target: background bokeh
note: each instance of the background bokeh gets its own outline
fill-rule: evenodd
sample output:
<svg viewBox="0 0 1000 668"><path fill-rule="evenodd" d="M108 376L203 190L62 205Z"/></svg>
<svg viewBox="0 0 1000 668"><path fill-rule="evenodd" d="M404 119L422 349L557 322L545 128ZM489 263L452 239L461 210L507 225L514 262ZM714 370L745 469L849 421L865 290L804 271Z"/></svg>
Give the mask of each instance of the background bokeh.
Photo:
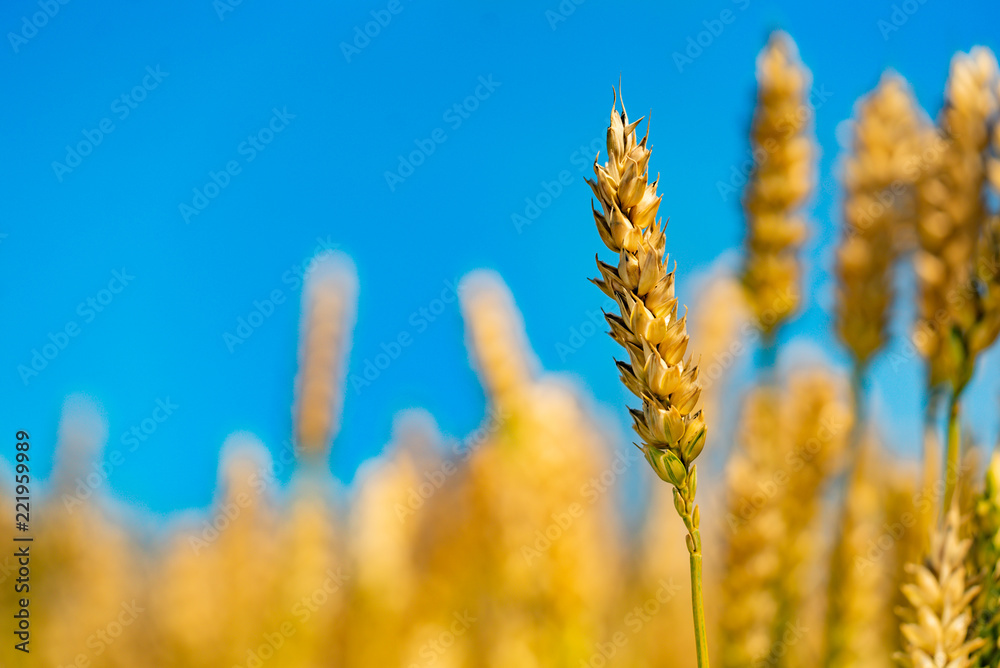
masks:
<svg viewBox="0 0 1000 668"><path fill-rule="evenodd" d="M587 281L599 242L586 206L591 193L583 181L606 127L613 84L620 82L633 116L652 108L653 173L660 172L668 250L678 261L682 299L719 264L732 264L744 230L738 193L719 188L747 159L756 54L775 27L789 31L813 73L816 131L822 154L808 255L807 309L781 336L838 362L846 359L830 328L831 248L839 234L837 179L838 127L887 66L905 75L925 109L937 113L951 54L981 43L996 50L997 3L930 0L903 6L892 2L799 3L752 0L691 4L647 2L298 2L66 2L40 29L25 29L23 21L40 10L38 2L15 0L0 6L0 83L5 103L0 106L0 311L4 316L0 372L0 431L12 442L0 454L9 463L16 429L31 431L37 476L48 475L62 400L73 391L87 393L104 406L114 447L166 400L179 406L108 478L111 494L156 514L210 503L223 439L235 430L249 430L275 453L290 436L301 268L326 247L347 251L359 268L359 307L340 434L330 458L334 475L345 482L389 440L393 415L405 407L426 407L446 433L461 437L481 422L485 399L468 361L455 289L461 276L480 266L500 271L518 303L535 350L546 369L572 373L594 394L628 446L625 393L609 360L616 347L606 336L574 337L602 300ZM924 373L905 340L911 314L902 312L893 342L875 363L872 398L889 446L903 453L918 450ZM980 443L996 441L997 351L982 360L966 413ZM182 209L232 160L241 169L203 210L186 220ZM24 375L34 356L73 320L81 330L37 375ZM115 127L69 172L54 165L106 119ZM241 344L224 338L277 290L283 300ZM439 129L444 139L401 183L385 177ZM117 270L135 278L89 321L86 299L98 298ZM689 63L676 60L726 9L734 18ZM252 159L244 142L270 123L277 109L288 122ZM566 171L572 181L525 225L526 208ZM365 44L355 33L391 5L400 11ZM464 118L452 109L475 93L483 78L497 86ZM387 367L364 373L403 333L411 341ZM132 109L120 99L145 82Z"/></svg>

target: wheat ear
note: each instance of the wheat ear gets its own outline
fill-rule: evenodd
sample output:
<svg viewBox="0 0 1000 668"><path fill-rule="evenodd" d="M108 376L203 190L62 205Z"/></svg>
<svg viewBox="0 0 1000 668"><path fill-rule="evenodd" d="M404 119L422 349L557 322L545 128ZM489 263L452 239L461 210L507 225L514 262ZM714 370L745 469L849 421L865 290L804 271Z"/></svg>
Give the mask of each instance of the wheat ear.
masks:
<svg viewBox="0 0 1000 668"><path fill-rule="evenodd" d="M987 153L990 127L996 108L997 63L991 51L978 46L968 54L960 53L953 58L947 84L945 109L941 112L938 158L918 189L918 235L920 247L914 258L920 289L920 317L913 342L928 361L928 386L933 389L946 381L950 386L947 448L946 490L942 511L948 508L954 491L959 459L959 418L961 394L972 375L977 349L981 344L981 333L974 344L970 338L978 320L978 301L975 297L977 246L988 216L984 197L987 180Z"/></svg>
<svg viewBox="0 0 1000 668"><path fill-rule="evenodd" d="M340 252L320 260L307 276L303 296L299 365L296 387L295 422L296 440L302 454L314 459L325 455L330 442L338 429L343 392L344 375L356 310L357 280L355 268L349 257Z"/></svg>
<svg viewBox="0 0 1000 668"><path fill-rule="evenodd" d="M845 194L843 211L846 233L837 252L837 272L839 279L837 298L837 330L854 357L856 365L863 368L886 341L889 309L892 299L892 269L897 255L894 236L900 226L899 219L913 207L913 162L919 151L920 120L914 100L905 80L893 73L882 76L877 88L858 105L853 127L852 151L844 165L843 179Z"/></svg>
<svg viewBox="0 0 1000 668"><path fill-rule="evenodd" d="M648 166L651 152L647 145L648 135L637 142L635 128L642 119L630 122L623 105L619 113L616 96L607 133L608 160L603 166L594 161L595 180L587 179L602 208L592 210L602 241L619 256L617 266L597 260L601 278L592 281L619 305L619 314L606 314L612 337L626 349L629 361L617 361L623 384L643 401L643 410L630 409L636 430L643 443L640 448L658 476L674 486L674 507L688 530L686 542L690 556L693 608L699 668L708 665L701 577L702 563L702 543L699 527L699 510L695 503L697 472L694 462L704 447L706 435L705 420L697 408L701 392L697 365L685 358L688 342L685 317L678 317L678 302L674 294L674 271L666 269L664 230L656 216L661 197L656 194L657 182L648 183Z"/></svg>
<svg viewBox="0 0 1000 668"><path fill-rule="evenodd" d="M902 588L910 606L901 611L905 620L901 627L904 638L904 651L896 656L902 666L915 668L965 668L971 665L971 656L985 644L981 638L968 638L970 627L973 621L972 603L980 591L979 585L969 586L966 560L971 544L970 539L959 538L962 524L957 505L953 504L945 516L942 525L932 537L929 555L923 564L910 564L907 569L913 580Z"/></svg>
<svg viewBox="0 0 1000 668"><path fill-rule="evenodd" d="M747 221L746 254L743 277L749 299L762 329L769 340L780 324L789 318L800 304L799 281L801 272L798 251L806 236L806 224L800 210L813 188L816 150L808 131L812 116L812 107L809 102L810 73L800 62L796 45L786 33L774 32L757 60L758 93L751 135L751 143L756 166L744 193L743 202Z"/></svg>

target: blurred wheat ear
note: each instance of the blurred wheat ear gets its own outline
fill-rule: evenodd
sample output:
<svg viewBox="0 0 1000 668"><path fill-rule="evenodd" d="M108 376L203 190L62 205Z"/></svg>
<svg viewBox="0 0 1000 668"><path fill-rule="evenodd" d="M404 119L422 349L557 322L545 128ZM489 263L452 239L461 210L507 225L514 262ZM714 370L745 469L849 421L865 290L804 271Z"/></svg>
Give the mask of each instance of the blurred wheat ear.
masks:
<svg viewBox="0 0 1000 668"><path fill-rule="evenodd" d="M914 211L916 178L913 164L921 154L924 123L906 80L893 73L886 73L875 90L858 102L852 125L852 146L843 166L844 203L843 214L846 230L837 252L837 332L854 357L857 375L861 373L872 357L886 343L889 314L893 298L892 272L899 250L899 238L911 224Z"/></svg>
<svg viewBox="0 0 1000 668"><path fill-rule="evenodd" d="M974 372L977 355L994 342L1000 328L999 293L995 223L987 205L990 133L997 109L998 66L992 51L978 46L967 54L959 53L952 60L938 132L929 142L933 150L923 154L933 156L919 184L917 228L920 247L913 260L920 288L919 318L913 341L928 362L928 388L932 393L942 386L950 390L946 456L947 464L942 512L949 509L956 485L960 455L960 411L962 394ZM982 262L993 268L983 272Z"/></svg>
<svg viewBox="0 0 1000 668"><path fill-rule="evenodd" d="M801 62L795 43L785 32L774 32L757 60L757 101L751 133L751 141L755 167L745 190L743 201L747 223L743 279L749 301L769 345L776 329L798 309L801 299L799 286L801 269L798 253L807 233L807 225L801 209L813 189L815 178L814 163L818 152L810 132L812 109L809 99L811 75Z"/></svg>
<svg viewBox="0 0 1000 668"><path fill-rule="evenodd" d="M347 354L349 350L356 310L357 292L357 277L353 262L343 253L334 253L319 260L307 276L304 288L298 374L296 388L295 421L296 441L301 454L314 459L324 456L331 440L339 427L340 412L343 399Z"/></svg>

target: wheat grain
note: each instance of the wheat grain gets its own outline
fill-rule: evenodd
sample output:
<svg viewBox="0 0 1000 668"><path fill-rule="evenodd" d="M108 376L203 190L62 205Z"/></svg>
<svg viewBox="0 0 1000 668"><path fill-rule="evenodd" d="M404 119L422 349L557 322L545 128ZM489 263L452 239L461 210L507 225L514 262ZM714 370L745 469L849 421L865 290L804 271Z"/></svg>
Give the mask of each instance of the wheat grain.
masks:
<svg viewBox="0 0 1000 668"><path fill-rule="evenodd" d="M801 270L798 253L806 234L806 223L800 210L813 188L816 149L809 133L812 115L809 93L811 75L799 59L797 47L788 35L780 31L772 34L757 62L758 91L751 136L756 168L747 185L743 201L747 221L746 254L743 276L750 302L765 333L770 334L796 310L801 300L799 285Z"/></svg>

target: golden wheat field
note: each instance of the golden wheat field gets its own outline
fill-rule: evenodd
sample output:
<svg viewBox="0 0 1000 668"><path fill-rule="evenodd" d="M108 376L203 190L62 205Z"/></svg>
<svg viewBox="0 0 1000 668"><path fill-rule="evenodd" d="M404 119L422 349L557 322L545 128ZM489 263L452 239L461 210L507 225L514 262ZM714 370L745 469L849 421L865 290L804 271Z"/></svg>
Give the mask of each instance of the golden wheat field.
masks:
<svg viewBox="0 0 1000 668"><path fill-rule="evenodd" d="M13 549L0 556L1 666L150 668L489 667L505 668L905 666L915 668L1000 667L1000 457L962 427L978 359L997 341L1000 323L1000 75L995 55L983 46L953 55L940 109L920 109L905 78L889 70L855 106L838 176L844 229L833 252L837 285L831 317L853 364L778 366L779 331L802 307L803 246L809 237L808 203L819 178L809 72L790 35L775 31L758 55L756 104L747 141L757 163L742 193L745 235L738 271L714 274L685 306L674 294L685 278L685 258L672 254L665 228L671 204L654 174L670 148L651 149L644 120L628 112L617 88L608 117L592 119L607 140L587 181L592 193L577 188L580 230L590 234L598 261L592 277L594 305L606 304L606 330L619 345L620 383L633 394L634 447L619 448L584 390L539 366L512 295L498 274L483 270L465 276L459 291L469 356L489 400L480 426L456 443L443 439L432 415L418 409L397 415L391 442L345 489L327 470L344 408L347 361L360 296L357 273L349 256L329 253L309 274L302 294L292 453L277 461L251 433L233 433L222 450L215 504L207 512L178 515L164 529L148 530L133 511L85 484L107 435L101 416L85 399L67 400L59 428L57 468L35 504L30 579ZM927 414L917 458L892 454L865 389L870 364L887 346L891 315L902 308L893 275L904 264L916 275L911 342L926 363ZM749 337L762 351L751 389L734 399L724 368L706 383L699 361L742 354ZM626 521L617 493L632 466L654 481L639 524ZM0 516L14 517L16 500L20 459L0 477ZM30 615L31 653L18 650L17 626ZM295 467L290 485L278 483L278 468Z"/></svg>

